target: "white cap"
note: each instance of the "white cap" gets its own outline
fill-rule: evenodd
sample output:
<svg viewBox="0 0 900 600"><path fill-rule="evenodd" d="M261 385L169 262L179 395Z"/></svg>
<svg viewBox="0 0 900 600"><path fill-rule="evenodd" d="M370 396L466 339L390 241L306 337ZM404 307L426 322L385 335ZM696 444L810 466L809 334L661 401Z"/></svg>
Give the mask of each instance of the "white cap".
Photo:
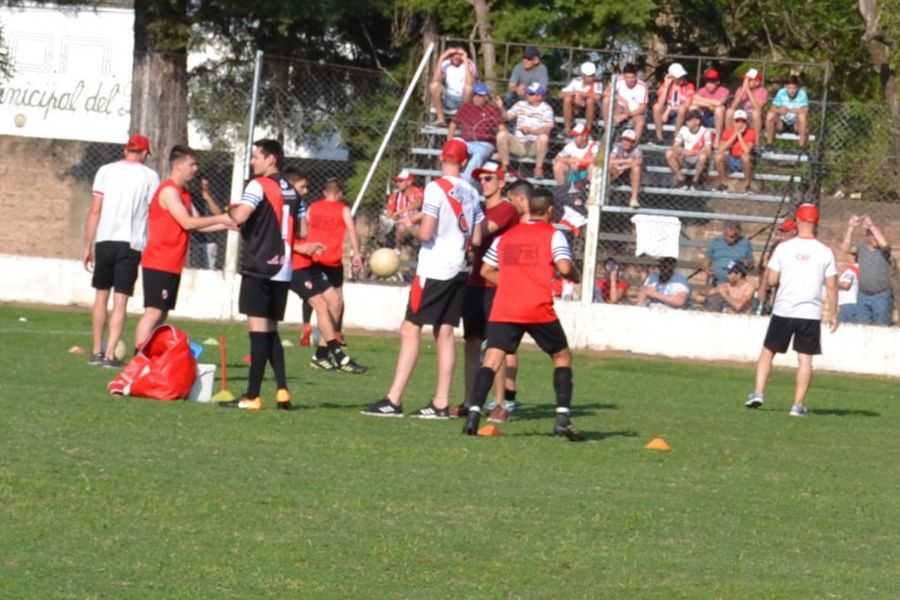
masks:
<svg viewBox="0 0 900 600"><path fill-rule="evenodd" d="M684 68L680 63L675 62L671 64L668 68L668 74L674 78L680 78L686 76L687 72Z"/></svg>
<svg viewBox="0 0 900 600"><path fill-rule="evenodd" d="M574 137L582 134L589 133L589 131L584 123L577 123L569 132L569 134Z"/></svg>
<svg viewBox="0 0 900 600"><path fill-rule="evenodd" d="M636 134L634 130L632 129L627 129L622 132L621 137L623 139L627 139L632 141L636 141Z"/></svg>
<svg viewBox="0 0 900 600"><path fill-rule="evenodd" d="M413 178L413 176L408 169L404 168L396 175L395 180L400 181L408 180Z"/></svg>
<svg viewBox="0 0 900 600"><path fill-rule="evenodd" d="M746 111L739 109L734 112L733 116L733 120L742 120L746 121L748 120L748 116L746 112Z"/></svg>
<svg viewBox="0 0 900 600"><path fill-rule="evenodd" d="M591 62L586 62L581 65L580 70L581 74L587 76L591 76L595 75L597 70L595 64Z"/></svg>
<svg viewBox="0 0 900 600"><path fill-rule="evenodd" d="M750 68L745 74L744 78L747 79L758 79L760 75L758 70L754 68Z"/></svg>

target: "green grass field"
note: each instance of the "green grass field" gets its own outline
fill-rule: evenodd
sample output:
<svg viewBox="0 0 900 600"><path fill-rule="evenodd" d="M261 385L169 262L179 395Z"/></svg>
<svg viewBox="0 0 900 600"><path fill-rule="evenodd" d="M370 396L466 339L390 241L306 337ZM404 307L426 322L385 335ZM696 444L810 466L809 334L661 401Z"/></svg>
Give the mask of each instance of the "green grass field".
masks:
<svg viewBox="0 0 900 600"><path fill-rule="evenodd" d="M659 360L576 355L574 421L590 440L577 445L551 437L553 406L549 362L536 350L523 351L520 387L524 409L498 439L461 436L461 423L365 418L358 407L379 398L389 385L397 344L395 337L350 335L352 355L372 367L364 377L311 371L308 349L287 348L289 380L301 411L274 411L270 373L263 391L267 410L252 415L204 404L108 397L104 386L114 373L65 352L71 345L90 346L88 313L5 306L0 307L0 598L755 598L896 598L900 583L900 517L898 382L823 374L814 379L808 420L788 418L793 373L776 372L764 409L750 412L741 406L752 380L752 369ZM182 322L193 340L227 334L234 392L243 390L247 371L239 362L248 345L241 324ZM405 405L408 411L426 404L433 387L433 349L427 345ZM669 454L645 450L643 444L661 434L673 447Z"/></svg>

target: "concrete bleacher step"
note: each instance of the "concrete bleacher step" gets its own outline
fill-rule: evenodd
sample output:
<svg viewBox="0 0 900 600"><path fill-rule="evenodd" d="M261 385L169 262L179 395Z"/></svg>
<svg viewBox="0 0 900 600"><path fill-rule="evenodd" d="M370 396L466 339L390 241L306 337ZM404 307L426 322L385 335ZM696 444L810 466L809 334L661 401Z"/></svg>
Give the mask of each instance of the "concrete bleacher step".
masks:
<svg viewBox="0 0 900 600"><path fill-rule="evenodd" d="M724 191L704 190L687 190L665 187L645 186L641 186L640 191L642 195L669 196L688 198L698 198L724 200L744 200L758 202L763 202L778 203L782 202L782 196L778 195L765 194L754 192L749 194L743 193L736 193ZM618 185L611 188L612 192L625 192L630 193L631 189L630 185Z"/></svg>
<svg viewBox="0 0 900 600"><path fill-rule="evenodd" d="M671 216L683 219L722 221L732 221L763 223L779 223L784 219L779 217L726 213L703 212L650 208L632 208L628 206L605 205L601 207L601 212L621 214L645 214L663 216Z"/></svg>
<svg viewBox="0 0 900 600"><path fill-rule="evenodd" d="M795 141L799 140L799 135L792 133L776 133L775 138L781 140L788 140ZM667 132L675 132L674 124L663 124L663 130ZM646 126L647 131L655 131L656 128L654 123L650 122ZM808 137L809 141L814 141L816 138L815 134L810 133Z"/></svg>
<svg viewBox="0 0 900 600"><path fill-rule="evenodd" d="M796 153L772 151L774 152L762 152L758 157L764 160L774 162L778 162L795 163L799 162L804 163L809 161L809 157L805 154L799 155ZM638 145L643 152L652 153L662 153L671 148L671 144L666 144L655 142L649 142Z"/></svg>
<svg viewBox="0 0 900 600"><path fill-rule="evenodd" d="M754 172L752 178L753 180L760 181L780 182L785 183L790 180L790 176L781 174L758 173ZM672 172L668 166L662 166L646 165L644 171L651 173L671 174ZM683 168L682 173L687 176L693 176L695 173L695 169ZM735 179L743 179L742 173L730 173L728 178ZM718 176L718 172L714 168L707 171L708 176ZM796 183L800 183L803 179L796 175L793 180Z"/></svg>

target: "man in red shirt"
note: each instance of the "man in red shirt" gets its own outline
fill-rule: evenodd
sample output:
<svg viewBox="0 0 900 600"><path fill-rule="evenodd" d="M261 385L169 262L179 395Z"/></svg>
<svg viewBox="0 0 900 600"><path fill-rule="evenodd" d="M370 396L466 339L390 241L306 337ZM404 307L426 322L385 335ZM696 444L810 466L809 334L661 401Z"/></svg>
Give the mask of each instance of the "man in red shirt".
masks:
<svg viewBox="0 0 900 600"><path fill-rule="evenodd" d="M189 240L189 231L211 232L237 228L231 218L225 214L203 217L198 216L185 185L195 177L198 168L195 151L186 146L175 145L169 155L170 175L157 189L150 203L148 222L148 241L141 260L144 295L144 313L136 326L135 347L140 348L153 330L164 322L169 311L175 308L181 275L185 262Z"/></svg>
<svg viewBox="0 0 900 600"><path fill-rule="evenodd" d="M421 210L424 197L423 189L415 185L415 176L406 169L402 169L394 179L397 187L395 191L389 195L383 221L389 228L394 230L394 250L399 254L403 243L410 234L405 221L405 216L410 216Z"/></svg>
<svg viewBox="0 0 900 600"><path fill-rule="evenodd" d="M724 126L727 101L730 95L729 89L721 84L719 72L713 67L704 71L704 84L692 98L690 109L697 109L701 111L702 126L715 130L715 139L721 138Z"/></svg>
<svg viewBox="0 0 900 600"><path fill-rule="evenodd" d="M555 268L565 278L577 283L580 278L565 236L551 225L553 198L549 190L538 188L530 196L528 221L516 225L495 240L484 256L481 274L487 280L498 286L486 329L487 347L482 365L475 378L470 407L463 430L464 434L473 435L477 433L483 405L505 356L516 352L523 335L527 332L544 352L550 356L554 366L553 382L557 404L554 434L578 442L584 437L572 425L569 414L572 392L572 357L565 334L553 307L552 285Z"/></svg>
<svg viewBox="0 0 900 600"><path fill-rule="evenodd" d="M622 270L622 265L613 257L608 257L605 261L603 267L603 277L596 279L594 295L594 301L599 302L616 304L627 295L628 286L626 282L620 279L620 275Z"/></svg>
<svg viewBox="0 0 900 600"><path fill-rule="evenodd" d="M729 173L738 172L743 172L744 178L743 185L745 193L750 193L753 164L753 149L757 142L757 132L748 126L747 112L739 109L734 112L732 127L725 130L721 139L718 143L715 162L719 175L719 182L718 189L725 192L728 188L727 181Z"/></svg>
<svg viewBox="0 0 900 600"><path fill-rule="evenodd" d="M483 82L474 85L472 100L463 105L452 119L448 128L447 141L457 136L465 141L470 158L463 173L463 178L471 182L474 170L482 166L491 156L495 150L497 132L504 122L503 116L500 110L494 103L490 102L490 90Z"/></svg>

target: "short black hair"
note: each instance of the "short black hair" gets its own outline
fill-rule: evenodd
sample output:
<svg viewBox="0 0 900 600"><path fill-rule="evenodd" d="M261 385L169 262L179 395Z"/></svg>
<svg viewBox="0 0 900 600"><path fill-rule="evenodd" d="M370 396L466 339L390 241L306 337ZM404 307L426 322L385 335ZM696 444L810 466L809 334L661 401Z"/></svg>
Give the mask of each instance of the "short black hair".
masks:
<svg viewBox="0 0 900 600"><path fill-rule="evenodd" d="M177 162L180 162L189 157L196 159L197 155L196 151L186 145L179 144L172 147L169 154L169 166L173 165Z"/></svg>
<svg viewBox="0 0 900 600"><path fill-rule="evenodd" d="M533 192L534 187L531 183L524 179L519 179L509 184L505 193L509 196L523 194L530 197Z"/></svg>
<svg viewBox="0 0 900 600"><path fill-rule="evenodd" d="M544 187L538 187L534 189L529 198L528 204L529 208L529 214L535 216L544 216L553 205L553 195L551 191Z"/></svg>
<svg viewBox="0 0 900 600"><path fill-rule="evenodd" d="M299 181L309 181L308 175L303 171L297 168L293 167L289 167L284 170L282 174L287 181L293 184Z"/></svg>
<svg viewBox="0 0 900 600"><path fill-rule="evenodd" d="M622 73L625 74L629 73L633 74L637 74L637 68L635 64L631 62L625 64L622 70Z"/></svg>
<svg viewBox="0 0 900 600"><path fill-rule="evenodd" d="M789 76L787 80L787 84L791 84L799 86L800 84L800 79L798 75L794 74L793 74Z"/></svg>
<svg viewBox="0 0 900 600"><path fill-rule="evenodd" d="M274 156L275 158L275 165L278 170L282 170L284 163L284 152L282 144L276 140L272 139L261 139L254 142L253 145L259 148L262 154L267 157Z"/></svg>
<svg viewBox="0 0 900 600"><path fill-rule="evenodd" d="M677 263L677 259L673 257L660 257L658 265L660 269L674 269Z"/></svg>

